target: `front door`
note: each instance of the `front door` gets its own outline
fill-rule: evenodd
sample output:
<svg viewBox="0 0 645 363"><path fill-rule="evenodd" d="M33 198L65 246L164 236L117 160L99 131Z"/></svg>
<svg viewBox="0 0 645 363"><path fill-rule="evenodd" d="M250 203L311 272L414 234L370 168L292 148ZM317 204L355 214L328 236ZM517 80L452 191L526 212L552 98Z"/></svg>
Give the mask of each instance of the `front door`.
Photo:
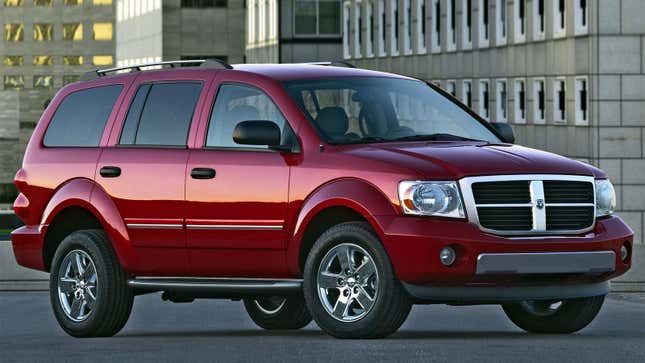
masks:
<svg viewBox="0 0 645 363"><path fill-rule="evenodd" d="M142 75L133 89L130 105L114 144L104 149L99 160L96 179L112 198L125 221L130 239L138 254L138 275L186 275L187 256L184 223L186 166L189 154L187 143L190 127L204 82L199 80L189 80L147 81Z"/></svg>
<svg viewBox="0 0 645 363"><path fill-rule="evenodd" d="M287 238L286 220L290 168L288 155L272 150L264 146L240 145L233 141L233 130L239 122L251 120L268 120L276 123L285 135L292 132L278 108L264 92L257 88L245 84L224 83L219 86L206 133L205 147L191 151L188 163L186 185L187 210L186 217L187 243L192 274L202 276L238 276L251 277L278 276L285 273L284 250Z"/></svg>

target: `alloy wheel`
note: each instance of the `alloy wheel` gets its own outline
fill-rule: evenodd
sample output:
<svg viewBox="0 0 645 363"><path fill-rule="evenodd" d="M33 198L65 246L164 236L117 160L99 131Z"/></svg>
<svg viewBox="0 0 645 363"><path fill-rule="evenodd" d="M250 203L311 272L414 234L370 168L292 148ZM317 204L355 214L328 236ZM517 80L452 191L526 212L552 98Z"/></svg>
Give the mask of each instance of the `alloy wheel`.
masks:
<svg viewBox="0 0 645 363"><path fill-rule="evenodd" d="M89 254L81 250L72 250L66 255L61 264L58 273L58 294L60 305L67 318L75 322L81 322L87 319L94 310L97 302L97 295L98 279L95 265Z"/></svg>

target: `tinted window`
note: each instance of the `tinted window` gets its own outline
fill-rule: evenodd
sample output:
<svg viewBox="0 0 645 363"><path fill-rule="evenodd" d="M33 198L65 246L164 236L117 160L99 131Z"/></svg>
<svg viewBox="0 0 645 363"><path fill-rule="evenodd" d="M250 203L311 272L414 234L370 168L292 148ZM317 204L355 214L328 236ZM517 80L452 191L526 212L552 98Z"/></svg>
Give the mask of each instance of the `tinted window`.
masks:
<svg viewBox="0 0 645 363"><path fill-rule="evenodd" d="M58 107L46 131L43 142L45 146L74 147L89 147L98 146L107 120L122 89L122 85L113 85L109 86L98 87L75 92L67 96Z"/></svg>
<svg viewBox="0 0 645 363"><path fill-rule="evenodd" d="M120 144L126 144L168 146L186 146L187 137L195 107L202 87L201 82L178 82L176 83L163 83L141 86L131 105L123 130Z"/></svg>
<svg viewBox="0 0 645 363"><path fill-rule="evenodd" d="M237 124L243 121L258 120L263 120L275 122L283 133L283 145L291 132L289 127L285 132L285 120L278 108L266 94L255 88L246 86L229 84L220 87L212 113L206 142L206 146L211 147L225 147L266 148L266 146L250 145L240 145L235 143L233 139L233 132Z"/></svg>

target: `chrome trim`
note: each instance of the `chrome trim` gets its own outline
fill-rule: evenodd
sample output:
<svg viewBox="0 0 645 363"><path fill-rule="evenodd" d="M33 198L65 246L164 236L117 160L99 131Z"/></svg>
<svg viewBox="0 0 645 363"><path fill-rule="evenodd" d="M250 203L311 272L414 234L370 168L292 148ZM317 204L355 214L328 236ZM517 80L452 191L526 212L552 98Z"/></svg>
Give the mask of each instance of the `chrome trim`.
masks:
<svg viewBox="0 0 645 363"><path fill-rule="evenodd" d="M597 273L615 271L616 256L614 251L590 251L588 252L556 252L534 253L483 253L477 256L477 263L476 274L480 275L489 274L548 274L571 273Z"/></svg>
<svg viewBox="0 0 645 363"><path fill-rule="evenodd" d="M131 229L182 229L184 225L178 224L159 224L149 223L151 224L145 223L129 223L131 224L127 224L127 227Z"/></svg>
<svg viewBox="0 0 645 363"><path fill-rule="evenodd" d="M463 178L459 180L460 191L461 191L464 205L468 219L471 223L476 224L482 231L493 234L507 236L538 235L569 235L582 234L593 230L596 222L594 216L594 221L589 227L578 230L546 230L546 207L551 207L566 206L570 207L583 206L593 206L594 209L593 214L595 217L596 213L595 177L591 176L548 174L521 174L519 175L503 175L468 177ZM531 203L507 204L488 204L476 205L472 189L472 185L476 183L485 182L502 182L505 181L530 181ZM533 214L533 228L530 230L508 231L503 231L487 228L482 226L479 221L477 207L531 207ZM590 182L592 184L594 199L594 203L557 203L549 204L544 202L544 191L542 182L549 180ZM541 199L544 208L537 208L538 200Z"/></svg>
<svg viewBox="0 0 645 363"><path fill-rule="evenodd" d="M241 278L215 278L193 277L138 277L133 279L128 279L128 286L144 291L173 291L199 294L200 293L220 295L223 296L254 295L297 293L302 290L303 279L263 279Z"/></svg>
<svg viewBox="0 0 645 363"><path fill-rule="evenodd" d="M280 225L237 225L215 224L190 224L186 225L186 229L199 230L282 230L284 226Z"/></svg>

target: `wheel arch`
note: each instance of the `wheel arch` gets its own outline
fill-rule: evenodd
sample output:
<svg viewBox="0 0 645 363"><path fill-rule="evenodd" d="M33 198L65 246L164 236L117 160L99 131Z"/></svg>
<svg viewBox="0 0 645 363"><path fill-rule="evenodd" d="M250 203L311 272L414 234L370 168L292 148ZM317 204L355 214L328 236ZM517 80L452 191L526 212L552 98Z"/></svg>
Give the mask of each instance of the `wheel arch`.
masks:
<svg viewBox="0 0 645 363"><path fill-rule="evenodd" d="M305 260L309 251L319 236L326 230L332 226L340 223L352 221L364 221L370 225L381 241L384 241L384 228L381 216L392 216L397 214L395 207L385 194L372 184L364 180L352 178L343 178L326 183L311 193L303 203L297 218L287 249L287 258L290 271L296 275L302 275Z"/></svg>
<svg viewBox="0 0 645 363"><path fill-rule="evenodd" d="M105 231L112 245L113 250L122 266L127 270L134 265L135 256L133 247L129 242L129 238L125 224L112 200L103 189L91 180L83 178L69 180L59 187L50 199L42 215L41 224L46 227L43 239L43 262L46 269L50 269L52 259L57 247L67 235L75 231L85 229L101 229Z"/></svg>

